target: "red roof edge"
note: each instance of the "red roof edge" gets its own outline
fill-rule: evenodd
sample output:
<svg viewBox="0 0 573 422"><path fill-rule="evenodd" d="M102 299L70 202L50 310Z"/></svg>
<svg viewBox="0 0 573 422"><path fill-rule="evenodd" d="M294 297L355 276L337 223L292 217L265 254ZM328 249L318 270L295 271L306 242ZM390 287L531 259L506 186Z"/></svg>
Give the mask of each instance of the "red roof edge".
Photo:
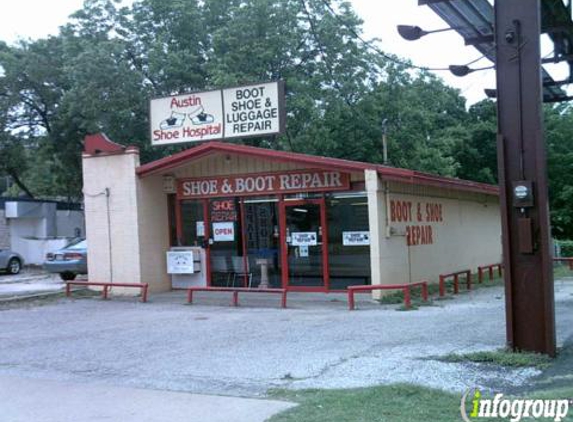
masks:
<svg viewBox="0 0 573 422"><path fill-rule="evenodd" d="M105 155L122 153L127 151L130 152L139 152L138 148L134 146L126 147L112 141L103 133L99 133L95 134L91 134L86 136L84 140L84 154L91 155Z"/></svg>
<svg viewBox="0 0 573 422"><path fill-rule="evenodd" d="M397 182L430 186L447 189L452 189L492 195L499 195L499 190L497 186L476 182L439 176L405 169L328 157L316 156L291 152L273 150L242 145L211 141L164 158L142 165L136 169L138 176L143 177L167 171L183 165L188 161L218 152L245 155L280 162L293 162L308 165L315 168L331 169L352 172L362 172L367 169L376 171L383 179Z"/></svg>
<svg viewBox="0 0 573 422"><path fill-rule="evenodd" d="M189 160L198 158L213 153L218 152L244 155L282 162L295 162L321 168L360 172L367 168L372 169L378 168L375 164L364 163L340 159L267 149L263 148L212 141L146 164L141 166L137 170L137 174L142 177L172 169L181 165Z"/></svg>
<svg viewBox="0 0 573 422"><path fill-rule="evenodd" d="M429 186L431 186L448 189L453 189L498 196L499 194L499 187L496 185L492 185L478 182L439 176L418 172L414 172L414 183Z"/></svg>

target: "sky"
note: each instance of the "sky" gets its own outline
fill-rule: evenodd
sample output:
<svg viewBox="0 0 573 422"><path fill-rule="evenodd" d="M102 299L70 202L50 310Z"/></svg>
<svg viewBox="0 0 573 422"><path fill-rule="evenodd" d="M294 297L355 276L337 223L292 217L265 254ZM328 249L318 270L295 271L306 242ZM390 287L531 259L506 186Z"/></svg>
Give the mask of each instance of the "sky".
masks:
<svg viewBox="0 0 573 422"><path fill-rule="evenodd" d="M454 32L432 34L414 42L404 40L397 33L396 26L400 24L417 25L426 30L438 29L446 27L445 23L426 6L418 6L418 0L350 0L357 14L364 22L364 35L366 39L377 38L381 41L377 45L383 50L409 59L418 66L443 68L451 64L465 64L481 56L474 48L465 46L461 37ZM0 41L13 42L19 38L28 38L35 39L45 37L50 34L57 34L59 26L65 23L69 15L82 6L84 0L21 0L15 1L3 0L0 4ZM447 72L436 72L447 84L458 88L468 100L468 104L472 104L485 98L484 88L495 88L495 73L492 69L473 73L463 78L456 77ZM564 79L562 69L557 66L549 70L556 79ZM492 64L485 59L472 66L483 67Z"/></svg>

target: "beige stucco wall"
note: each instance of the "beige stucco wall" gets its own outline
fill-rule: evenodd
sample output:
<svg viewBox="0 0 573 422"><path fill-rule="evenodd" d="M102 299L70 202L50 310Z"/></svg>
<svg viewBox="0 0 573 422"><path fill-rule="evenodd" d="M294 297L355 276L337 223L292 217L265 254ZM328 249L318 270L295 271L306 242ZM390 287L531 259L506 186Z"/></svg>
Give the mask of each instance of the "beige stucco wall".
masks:
<svg viewBox="0 0 573 422"><path fill-rule="evenodd" d="M138 215L141 263L141 282L150 284L150 292L170 291L171 287L171 280L167 273L166 258L166 253L169 249L169 226L167 196L163 191L162 183L163 179L159 174L145 178L138 178L137 182L138 190Z"/></svg>
<svg viewBox="0 0 573 422"><path fill-rule="evenodd" d="M152 176L141 180L136 174L136 169L139 164L139 154L129 151L123 154L95 156L85 156L83 161L86 234L88 241L88 264L89 280L94 281L123 283L148 283L152 292L166 291L171 288L170 280L166 272L166 252L169 248L167 195L163 193L161 176ZM109 232L105 191L109 188L110 224ZM109 243L108 232L111 236L113 270L110 271ZM115 289L115 293L137 294L139 291L131 289Z"/></svg>
<svg viewBox="0 0 573 422"><path fill-rule="evenodd" d="M380 180L376 171L365 170L365 179L368 199L369 219L369 224L371 235L370 260L371 260L371 278L372 284L393 284L408 282L408 251L403 237L389 236L390 232L386 225L386 209L385 184ZM380 296L379 292L374 292L375 297Z"/></svg>
<svg viewBox="0 0 573 422"><path fill-rule="evenodd" d="M424 279L437 280L439 274L469 269L475 272L478 266L501 262L501 229L499 205L497 196L438 188L419 186L382 181L375 172L365 171L370 215L370 224L372 235L371 254L372 284L390 284L414 282ZM408 226L424 227L426 235L431 229L431 244L427 235L424 240L427 244L408 244L406 235ZM428 221L426 210L428 204L440 206L442 211L441 221ZM392 221L391 203L395 205L403 203L410 212L400 222L395 213Z"/></svg>
<svg viewBox="0 0 573 422"><path fill-rule="evenodd" d="M139 164L139 156L135 151L123 154L95 156L83 156L83 174L86 228L86 235L88 243L88 271L90 281L99 282L136 283L141 281L140 251L140 240L138 227L137 182L135 169ZM107 211L106 188L109 192L109 225ZM111 265L110 269L109 236L111 234Z"/></svg>

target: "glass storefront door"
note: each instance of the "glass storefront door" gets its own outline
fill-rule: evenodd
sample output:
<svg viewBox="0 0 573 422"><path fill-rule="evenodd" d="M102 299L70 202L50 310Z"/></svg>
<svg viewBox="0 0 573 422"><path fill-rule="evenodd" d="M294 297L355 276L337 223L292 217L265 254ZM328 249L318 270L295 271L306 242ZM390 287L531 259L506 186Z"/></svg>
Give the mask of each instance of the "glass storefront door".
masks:
<svg viewBox="0 0 573 422"><path fill-rule="evenodd" d="M180 208L181 220L181 229L176 242L173 246L198 246L205 247L206 232L205 227L204 203L200 200L187 200L181 202Z"/></svg>
<svg viewBox="0 0 573 422"><path fill-rule="evenodd" d="M286 254L288 266L286 271L288 287L303 290L316 290L321 291L326 289L325 264L327 260L324 254L324 244L326 240L324 223L325 219L324 202L320 200L306 200L302 201L285 201L284 206L284 213L286 236Z"/></svg>
<svg viewBox="0 0 573 422"><path fill-rule="evenodd" d="M248 266L252 272L252 287L261 287L282 288L281 272L280 237L278 207L278 200L275 198L246 198L243 203L245 227L244 233L248 259ZM267 280L263 280L262 271L263 264L266 268Z"/></svg>
<svg viewBox="0 0 573 422"><path fill-rule="evenodd" d="M210 228L209 251L211 278L211 286L218 287L248 287L252 276L246 264L246 257L244 253L244 246L242 236L242 220L241 209L238 198L217 198L209 201L209 220Z"/></svg>

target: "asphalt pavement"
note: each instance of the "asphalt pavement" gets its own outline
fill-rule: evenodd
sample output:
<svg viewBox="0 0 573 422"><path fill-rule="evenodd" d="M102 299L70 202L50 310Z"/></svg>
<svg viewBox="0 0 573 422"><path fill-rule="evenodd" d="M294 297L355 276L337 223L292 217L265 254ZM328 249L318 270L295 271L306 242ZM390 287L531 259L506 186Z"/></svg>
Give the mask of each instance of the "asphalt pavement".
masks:
<svg viewBox="0 0 573 422"><path fill-rule="evenodd" d="M459 393L473 387L502 389L526 385L540 373L534 368L487 370L478 364L446 363L433 358L445 354L497 349L505 345L504 299L502 287L492 287L464 294L411 311L399 311L394 305L380 306L361 296L358 311L348 312L344 295L289 295L289 309L279 309L277 296L244 295L238 308L231 307L229 294L198 294L193 305L186 305L184 291L150 296L150 303L141 303L135 298L120 298L104 301L98 297L51 300L45 303L0 308L0 381L8 391L0 394L0 414L39 411L52 402L61 407L68 391L76 391L72 402L74 407L92 409L92 397L101 397L101 404L109 399L109 409L128 412L135 408L122 404L121 393L105 395L106 391L127 391L136 398L148 391L160 402L163 394L182 393L191 400L193 394L224 396L235 398L265 398L269 389L347 388L407 382ZM573 280L556 282L556 314L559 345L573 337ZM102 419L95 413L93 418L74 419L74 422L127 421L112 413ZM14 395L30 396L19 401L3 400L11 395L11 382L15 379ZM26 421L43 422L51 419L35 419L32 413L22 413L31 416ZM135 415L146 415L147 410L136 406ZM170 416L161 420L177 421ZM204 422L217 419L202 418Z"/></svg>

